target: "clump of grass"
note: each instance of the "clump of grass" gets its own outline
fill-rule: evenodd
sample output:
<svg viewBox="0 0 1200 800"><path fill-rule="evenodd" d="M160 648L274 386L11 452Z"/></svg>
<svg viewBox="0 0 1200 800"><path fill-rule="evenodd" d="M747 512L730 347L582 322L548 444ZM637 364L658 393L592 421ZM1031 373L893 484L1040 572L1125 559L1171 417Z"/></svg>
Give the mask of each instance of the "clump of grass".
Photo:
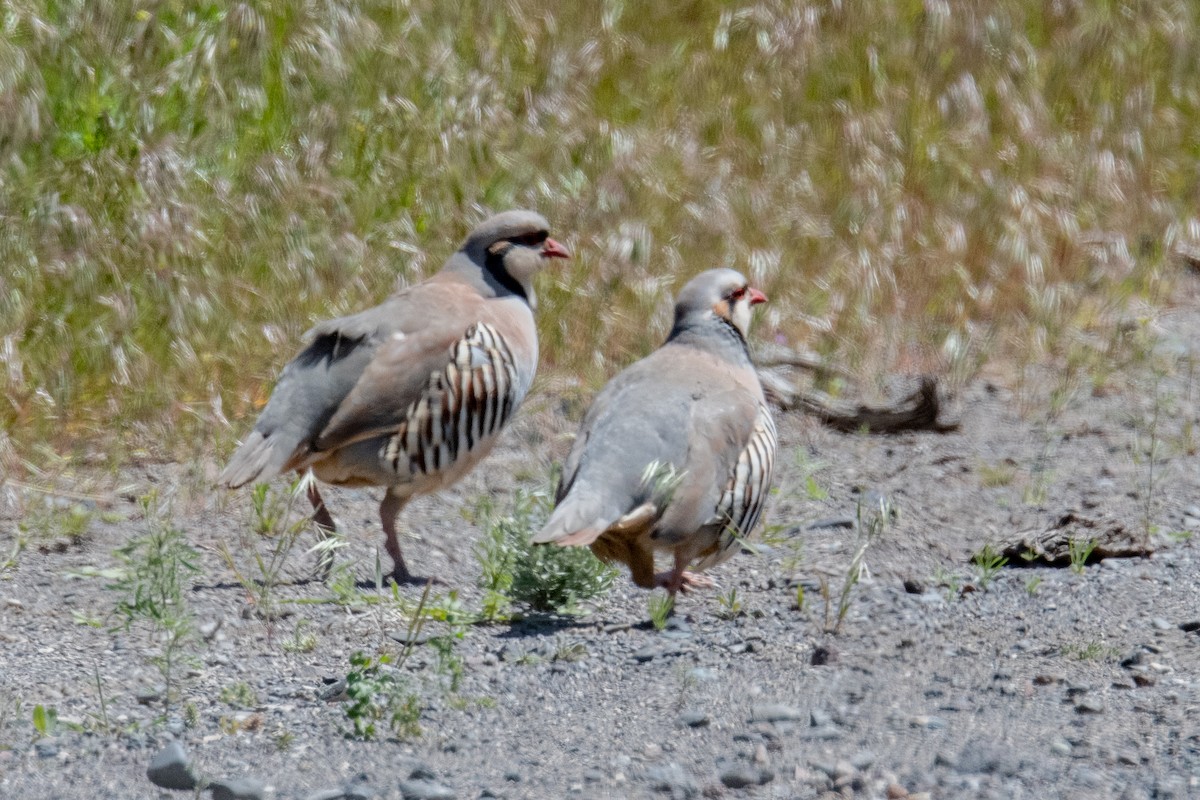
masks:
<svg viewBox="0 0 1200 800"><path fill-rule="evenodd" d="M482 499L471 515L484 531L474 551L481 568L480 586L487 592L480 615L485 619L506 619L513 604L519 604L540 612L570 613L577 610L580 602L601 596L610 588L617 570L599 561L587 548L565 548L529 545L530 538L545 522L551 506L548 492L542 490L518 489L514 492L508 512L499 513L489 498Z"/></svg>
<svg viewBox="0 0 1200 800"><path fill-rule="evenodd" d="M1071 571L1076 574L1082 574L1091 555L1097 545L1097 541L1093 538L1086 539L1071 538L1068 543L1068 548Z"/></svg>
<svg viewBox="0 0 1200 800"><path fill-rule="evenodd" d="M123 594L116 606L116 615L123 619L123 628L127 630L137 624L147 626L156 645L151 648L149 659L158 670L164 682L163 700L169 711L178 693L178 669L192 659L196 636L194 616L187 599L186 579L200 571L196 564L197 553L188 543L182 531L170 524L154 494L143 497L140 502L149 532L117 549L123 567L109 588Z"/></svg>
<svg viewBox="0 0 1200 800"><path fill-rule="evenodd" d="M218 550L253 604L255 613L269 624L268 631L279 613L275 595L288 557L301 535L310 527L311 519L306 513L298 516L294 513L297 502L301 502L309 481L315 480L310 472L293 481L287 489L281 492L274 490L266 483L255 484L251 493L252 516L247 528L239 531L237 552L232 551L224 540L219 544Z"/></svg>
<svg viewBox="0 0 1200 800"><path fill-rule="evenodd" d="M978 586L982 590L986 590L992 581L997 577L1008 562L1008 558L996 552L988 542L983 548L972 557L972 562L976 569Z"/></svg>
<svg viewBox="0 0 1200 800"><path fill-rule="evenodd" d="M1132 297L1160 298L1171 277L1165 266L1175 243L1200 241L1192 184L1194 120L1200 115L1197 8L1184 0L1163 0L1152 13L1123 15L1106 3L1058 6L1022 0L963 14L945 2L912 14L904 4L850 2L821 7L755 0L735 9L720 0L700 0L687 7L549 0L457 7L433 0L394 5L349 3L158 4L135 14L124 4L38 1L12 4L0 22L1 206L0 423L4 468L34 454L40 441L77 453L101 439L120 454L147 445L180 453L229 448L236 433L227 422L251 417L263 401L264 385L314 319L355 309L431 272L487 208L537 206L572 243L576 261L539 287L543 365L598 380L660 341L670 322L670 290L699 266L734 263L775 298L762 323L786 339L807 340L822 357L868 374L897 364L978 365L990 357L1041 365L1065 358L1079 331L1109 328Z"/></svg>
<svg viewBox="0 0 1200 800"><path fill-rule="evenodd" d="M857 545L846 568L836 606L836 614L831 621L832 595L827 581L822 577L822 595L825 601L825 631L838 634L851 606L855 587L868 573L866 558L869 548L883 535L896 513L890 497L873 493L860 498L856 511Z"/></svg>
<svg viewBox="0 0 1200 800"><path fill-rule="evenodd" d="M647 596L647 608L651 623L655 630L660 631L665 629L673 611L675 598L670 593L654 591Z"/></svg>

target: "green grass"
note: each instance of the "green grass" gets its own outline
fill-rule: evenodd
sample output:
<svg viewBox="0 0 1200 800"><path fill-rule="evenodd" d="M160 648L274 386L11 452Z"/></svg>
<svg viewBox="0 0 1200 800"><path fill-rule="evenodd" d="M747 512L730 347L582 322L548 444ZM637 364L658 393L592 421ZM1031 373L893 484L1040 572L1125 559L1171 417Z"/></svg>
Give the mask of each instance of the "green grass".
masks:
<svg viewBox="0 0 1200 800"><path fill-rule="evenodd" d="M1065 359L1082 340L1102 340L1132 296L1160 300L1169 285L1168 253L1175 242L1200 240L1194 189L1200 134L1197 8L1184 0L1050 4L1017 0L982 5L901 0L677 2L341 2L161 3L13 0L0 15L0 462L8 470L43 460L46 445L71 458L100 448L115 463L141 450L193 455L198 444L223 454L264 400L271 380L312 321L372 304L395 285L430 275L484 211L527 205L543 211L578 256L539 285L543 369L580 374L593 385L660 341L669 323L669 293L701 268L730 264L747 272L771 296L754 337L783 337L862 373L889 368L941 371L1002 357L1019 366Z"/></svg>

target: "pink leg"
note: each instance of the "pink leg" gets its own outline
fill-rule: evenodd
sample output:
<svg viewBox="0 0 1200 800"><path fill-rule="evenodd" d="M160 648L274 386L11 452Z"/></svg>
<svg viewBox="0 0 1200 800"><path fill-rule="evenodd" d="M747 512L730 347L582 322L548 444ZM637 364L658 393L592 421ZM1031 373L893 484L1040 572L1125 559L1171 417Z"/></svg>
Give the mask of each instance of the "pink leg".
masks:
<svg viewBox="0 0 1200 800"><path fill-rule="evenodd" d="M394 487L390 487L385 493L380 509L381 522L385 535L385 549L393 562L392 579L396 584L411 583L425 583L428 579L438 584L444 583L436 578L424 578L410 573L403 558L399 542L399 536L396 523L398 515L406 504L409 498L394 491Z"/></svg>
<svg viewBox="0 0 1200 800"><path fill-rule="evenodd" d="M715 583L709 578L700 574L688 571L685 569L691 558L680 552L675 553L675 570L655 574L655 585L665 587L672 596L681 590L685 594L694 589L705 589L714 587Z"/></svg>

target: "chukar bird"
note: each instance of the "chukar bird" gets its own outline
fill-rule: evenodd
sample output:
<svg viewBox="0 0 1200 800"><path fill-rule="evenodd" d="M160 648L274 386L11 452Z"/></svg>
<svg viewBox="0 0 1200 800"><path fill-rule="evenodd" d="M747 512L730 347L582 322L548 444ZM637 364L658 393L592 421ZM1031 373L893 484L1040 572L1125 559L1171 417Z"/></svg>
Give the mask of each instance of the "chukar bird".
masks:
<svg viewBox="0 0 1200 800"><path fill-rule="evenodd" d="M411 581L398 540L396 518L409 499L455 483L489 452L501 429L524 399L535 374L538 357L532 279L551 258L569 258L566 248L548 236L548 222L536 212L515 210L495 215L477 226L436 275L420 284L398 291L376 308L316 325L307 335L310 343L285 367L256 425L217 480L230 489L294 470L311 470L319 480L338 486L386 486L380 513L395 582ZM307 490L318 526L332 532L335 524L313 481Z"/></svg>
<svg viewBox="0 0 1200 800"><path fill-rule="evenodd" d="M554 511L533 542L590 547L600 559L628 564L634 582L642 587L664 586L671 592L712 583L696 573L724 561L736 551L738 539L749 534L757 522L771 484L777 444L776 429L748 353L745 337L753 306L768 299L733 269L716 269L698 275L684 287L677 300L674 326L664 346L619 374L599 394L586 415L565 464ZM672 571L655 574L654 551L670 551L675 559Z"/></svg>

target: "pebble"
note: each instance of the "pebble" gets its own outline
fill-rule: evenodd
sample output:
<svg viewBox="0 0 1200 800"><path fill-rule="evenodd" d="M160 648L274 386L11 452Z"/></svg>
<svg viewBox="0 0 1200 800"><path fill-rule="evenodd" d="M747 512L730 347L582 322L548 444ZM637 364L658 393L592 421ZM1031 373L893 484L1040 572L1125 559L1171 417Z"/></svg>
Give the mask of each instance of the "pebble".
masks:
<svg viewBox="0 0 1200 800"><path fill-rule="evenodd" d="M728 788L737 789L766 784L774 780L775 776L774 772L768 768L746 764L734 764L721 770L719 777L722 783Z"/></svg>
<svg viewBox="0 0 1200 800"><path fill-rule="evenodd" d="M51 738L38 739L34 744L34 748L38 757L44 759L54 758L58 755L59 749L58 740Z"/></svg>
<svg viewBox="0 0 1200 800"><path fill-rule="evenodd" d="M680 714L678 722L680 727L698 728L708 726L711 722L711 718L706 712L696 709L691 710L687 710Z"/></svg>
<svg viewBox="0 0 1200 800"><path fill-rule="evenodd" d="M796 708L788 705L777 703L763 703L752 706L750 722L764 722L771 723L783 721L794 721L803 720L805 716L803 712Z"/></svg>
<svg viewBox="0 0 1200 800"><path fill-rule="evenodd" d="M456 796L453 790L443 785L430 780L416 779L411 779L400 782L399 786L400 792L404 800L453 800Z"/></svg>
<svg viewBox="0 0 1200 800"><path fill-rule="evenodd" d="M174 740L154 755L147 770L147 777L153 784L162 788L188 791L196 788L197 781L191 769L187 754L183 746Z"/></svg>
<svg viewBox="0 0 1200 800"><path fill-rule="evenodd" d="M369 790L362 787L340 789L336 788L320 790L307 796L304 800L371 800L373 793Z"/></svg>
<svg viewBox="0 0 1200 800"><path fill-rule="evenodd" d="M1160 617L1156 617L1151 620L1151 624L1154 629L1160 631L1172 630L1175 626L1165 619Z"/></svg>
<svg viewBox="0 0 1200 800"><path fill-rule="evenodd" d="M267 787L261 780L250 777L225 781L214 781L210 786L213 800L263 800L267 794Z"/></svg>
<svg viewBox="0 0 1200 800"><path fill-rule="evenodd" d="M660 792L668 793L674 798L693 798L698 796L700 792L699 786L693 776L683 767L673 762L668 764L651 766L644 773L645 780L649 783L652 790Z"/></svg>
<svg viewBox="0 0 1200 800"><path fill-rule="evenodd" d="M1096 698L1090 697L1084 697L1077 701L1074 708L1076 712L1082 714L1099 714L1104 713L1105 707L1102 701Z"/></svg>

